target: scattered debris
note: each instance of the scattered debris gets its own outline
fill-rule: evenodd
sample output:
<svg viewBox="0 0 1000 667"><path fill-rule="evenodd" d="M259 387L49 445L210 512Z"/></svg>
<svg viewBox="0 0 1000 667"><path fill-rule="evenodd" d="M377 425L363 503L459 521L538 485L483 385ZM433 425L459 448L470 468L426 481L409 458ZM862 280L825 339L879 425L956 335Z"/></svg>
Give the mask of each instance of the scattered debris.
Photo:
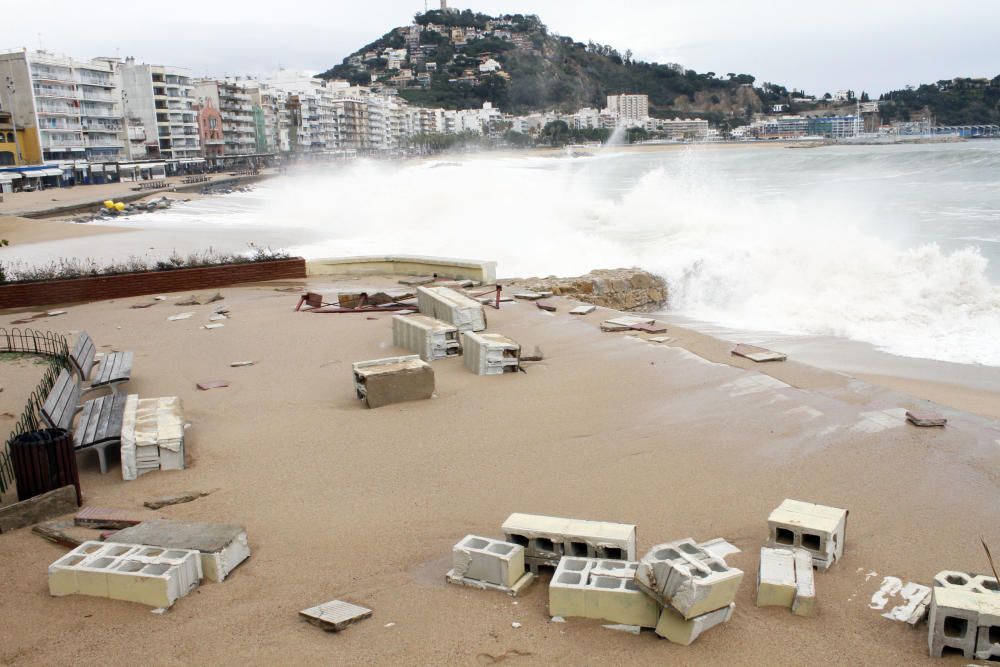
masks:
<svg viewBox="0 0 1000 667"><path fill-rule="evenodd" d="M219 380L211 380L213 381L208 381L197 383L197 388L201 390L208 390L221 388L225 388L230 386L227 381Z"/></svg>
<svg viewBox="0 0 1000 667"><path fill-rule="evenodd" d="M461 331L469 331L478 332L487 329L485 312L482 304L450 288L440 287L419 287L417 296L419 311L423 314L448 323L456 327Z"/></svg>
<svg viewBox="0 0 1000 667"><path fill-rule="evenodd" d="M225 325L221 323L212 323L203 326L202 329L212 330L216 329L223 328Z"/></svg>
<svg viewBox="0 0 1000 667"><path fill-rule="evenodd" d="M616 310L635 312L647 312L660 310L666 303L668 289L664 280L659 276L637 269L618 269L594 271L584 276L568 278L537 278L509 281L508 285L516 289L538 292L550 291L557 296L565 296L587 303Z"/></svg>
<svg viewBox="0 0 1000 667"><path fill-rule="evenodd" d="M52 311L48 311L46 314L47 317L52 317L67 314L68 311L64 310L56 310Z"/></svg>
<svg viewBox="0 0 1000 667"><path fill-rule="evenodd" d="M931 596L928 623L928 644L930 657L940 658L946 648L952 653L960 653L967 659L994 660L1000 657L1000 643L996 635L997 620L1000 615L1000 585L997 578L951 571L942 571L935 576Z"/></svg>
<svg viewBox="0 0 1000 667"><path fill-rule="evenodd" d="M195 312L185 312L177 315L171 316L166 319L169 321L178 321L185 320L189 319L194 316Z"/></svg>
<svg viewBox="0 0 1000 667"><path fill-rule="evenodd" d="M424 315L403 316L397 314L393 319L393 344L418 355L423 361L428 362L460 355L462 351L457 327Z"/></svg>
<svg viewBox="0 0 1000 667"><path fill-rule="evenodd" d="M115 535L115 541L172 549L194 550L200 554L203 576L212 582L222 582L236 567L249 558L250 550L245 526L233 524L153 520L122 530Z"/></svg>
<svg viewBox="0 0 1000 667"><path fill-rule="evenodd" d="M237 368L254 366L258 362L254 361L239 361L230 363L230 367Z"/></svg>
<svg viewBox="0 0 1000 667"><path fill-rule="evenodd" d="M539 300L535 302L536 307L543 311L550 312L557 312L557 307L546 301Z"/></svg>
<svg viewBox="0 0 1000 667"><path fill-rule="evenodd" d="M185 300L176 302L175 305L180 306L188 306L205 305L223 300L224 298L220 292L216 292L214 295L207 297L197 295L193 295Z"/></svg>
<svg viewBox="0 0 1000 667"><path fill-rule="evenodd" d="M184 300L175 302L175 306L196 306L201 304L196 296L192 296Z"/></svg>
<svg viewBox="0 0 1000 667"><path fill-rule="evenodd" d="M655 546L640 559L635 576L635 583L662 606L672 608L685 622L723 609L732 603L744 575L743 571L728 566L725 560L714 556L696 544L693 539L688 538Z"/></svg>
<svg viewBox="0 0 1000 667"><path fill-rule="evenodd" d="M521 363L528 362L540 362L544 360L544 355L540 347L536 345L533 354L529 356L521 356L520 359Z"/></svg>
<svg viewBox="0 0 1000 667"><path fill-rule="evenodd" d="M418 356L414 355L353 363L354 386L357 398L365 402L367 406L372 409L399 402L430 399L433 395L435 387L434 369Z"/></svg>
<svg viewBox="0 0 1000 667"><path fill-rule="evenodd" d="M635 561L636 557L636 529L635 525L569 519L518 513L512 513L501 526L506 542L525 545L525 564L536 574L539 566L556 568L562 554L584 554L588 557Z"/></svg>
<svg viewBox="0 0 1000 667"><path fill-rule="evenodd" d="M65 521L51 521L33 526L32 532L46 540L64 547L73 548L77 547L85 541L67 534L66 530L73 526L73 522L64 520Z"/></svg>
<svg viewBox="0 0 1000 667"><path fill-rule="evenodd" d="M88 507L78 511L74 518L74 524L78 526L96 529L110 529L119 530L136 525L142 522L143 518L126 510L104 508L98 507Z"/></svg>
<svg viewBox="0 0 1000 667"><path fill-rule="evenodd" d="M552 292L537 292L526 290L524 291L516 292L512 295L516 299L534 301L541 300L553 296Z"/></svg>
<svg viewBox="0 0 1000 667"><path fill-rule="evenodd" d="M374 612L370 609L339 600L335 600L299 612L308 622L328 632L340 632L353 623L369 618Z"/></svg>
<svg viewBox="0 0 1000 667"><path fill-rule="evenodd" d="M592 305L583 305L574 308L568 312L572 315L587 315L592 313L596 311L596 306Z"/></svg>
<svg viewBox="0 0 1000 667"><path fill-rule="evenodd" d="M553 623L566 623L566 619L564 617L558 616L552 616L550 620Z"/></svg>
<svg viewBox="0 0 1000 667"><path fill-rule="evenodd" d="M144 474L159 470L181 470L185 468L184 425L183 409L179 396L139 399L138 395L132 394L127 397L122 420L121 440L120 444L122 476L125 481L134 480Z"/></svg>
<svg viewBox="0 0 1000 667"><path fill-rule="evenodd" d="M389 622L384 625L385 628L391 628L395 626L397 624L394 622Z"/></svg>
<svg viewBox="0 0 1000 667"><path fill-rule="evenodd" d="M893 598L902 598L902 603L895 606L887 612L881 615L887 619L904 622L914 626L920 623L926 616L931 598L932 588L911 582L904 584L898 577L885 576L879 590L874 593L869 604L869 608L880 611L885 609Z"/></svg>
<svg viewBox="0 0 1000 667"><path fill-rule="evenodd" d="M943 416L937 413L928 411L906 411L906 419L912 424L919 427L944 427L947 423L947 419Z"/></svg>
<svg viewBox="0 0 1000 667"><path fill-rule="evenodd" d="M720 558L724 558L732 554L741 553L740 549L723 538L718 538L699 544L700 547L714 556Z"/></svg>
<svg viewBox="0 0 1000 667"><path fill-rule="evenodd" d="M523 625L519 622L512 622L511 625L512 628L517 629L521 628L522 626Z"/></svg>
<svg viewBox="0 0 1000 667"><path fill-rule="evenodd" d="M163 301L167 300L167 297L165 296L156 296L154 297L153 297L155 301Z"/></svg>
<svg viewBox="0 0 1000 667"><path fill-rule="evenodd" d="M772 351L761 347L745 344L739 344L732 350L731 354L749 359L755 362L785 361L788 355L781 353Z"/></svg>
<svg viewBox="0 0 1000 667"><path fill-rule="evenodd" d="M637 327L653 327L656 323L655 319L632 316L622 316L624 317L615 318L604 321L601 325L601 330L605 332L617 332L633 330L644 330Z"/></svg>
<svg viewBox="0 0 1000 667"><path fill-rule="evenodd" d="M218 312L209 317L209 322L217 322L230 319L226 313Z"/></svg>
<svg viewBox="0 0 1000 667"><path fill-rule="evenodd" d="M633 580L638 564L634 562L617 561L623 567L613 572L598 573L598 569L607 566L603 559L563 556L559 561L549 587L549 613L557 616L591 618L615 624L653 628L657 625L660 613L660 606L656 600L639 589Z"/></svg>
<svg viewBox="0 0 1000 667"><path fill-rule="evenodd" d="M637 635L641 634L642 626L619 624L606 624L601 626L609 630L628 633L629 634Z"/></svg>
<svg viewBox="0 0 1000 667"><path fill-rule="evenodd" d="M426 285L435 282L435 276L420 276L418 277L410 277L401 279L398 281L401 285L414 287Z"/></svg>
<svg viewBox="0 0 1000 667"><path fill-rule="evenodd" d="M6 533L24 527L53 519L71 512L75 512L78 507L76 486L69 485L34 496L22 501L0 508L0 533Z"/></svg>
<svg viewBox="0 0 1000 667"><path fill-rule="evenodd" d="M133 309L145 309L157 305L158 301L151 301L147 302L132 304L131 307Z"/></svg>
<svg viewBox="0 0 1000 667"><path fill-rule="evenodd" d="M201 492L195 491L193 492L186 492L155 498L144 502L144 506L153 510L158 510L164 507L192 502L203 497L209 496L210 492Z"/></svg>

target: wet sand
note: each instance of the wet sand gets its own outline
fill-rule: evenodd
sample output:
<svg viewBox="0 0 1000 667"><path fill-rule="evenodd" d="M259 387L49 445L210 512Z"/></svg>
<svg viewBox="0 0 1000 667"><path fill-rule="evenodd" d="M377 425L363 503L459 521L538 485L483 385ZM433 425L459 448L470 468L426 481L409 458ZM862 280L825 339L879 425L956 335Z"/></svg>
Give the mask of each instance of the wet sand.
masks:
<svg viewBox="0 0 1000 667"><path fill-rule="evenodd" d="M104 226L95 223L77 224L63 221L38 220L11 216L0 215L0 238L8 240L10 245L5 248L6 254L13 255L21 244L39 243L53 241L62 241L104 234L111 234L125 232L130 230Z"/></svg>
<svg viewBox="0 0 1000 667"><path fill-rule="evenodd" d="M156 664L491 664L502 660L528 664L967 664L927 659L926 631L886 620L867 606L885 574L927 584L940 569L987 570L978 535L1000 545L1000 424L947 408L948 428L921 430L901 422L888 428L865 413L927 405L924 401L856 379L796 363L757 365L730 357L728 343L672 325L667 346L598 330L609 310L574 319L564 299L552 316L522 302L487 311L491 329L543 350L546 360L517 375L473 377L458 359L436 362L437 396L432 400L367 410L353 397L350 362L404 353L391 344L391 317L293 313L297 296L271 284L222 290L233 316L221 330L203 330L212 306L178 307L169 301L142 311L128 308L136 299L71 306L69 314L36 324L64 332L88 330L101 349L132 349L137 354L129 390L145 397L180 395L185 405L189 470L149 474L132 483L97 472L96 455L80 455L86 504L136 510L151 496L190 490L215 490L206 498L160 511L167 518L244 523L254 554L224 584L205 584L161 617L141 606L87 597L50 598L45 567L66 551L21 530L0 537L0 562L8 587L0 601L0 664L101 664L134 661ZM499 537L502 520L517 511L636 523L640 550L672 539L725 537L744 550L727 561L746 572L733 621L683 648L646 633L638 637L606 630L590 620L549 623L545 580L519 599L444 584L452 545L468 533ZM753 583L768 513L787 496L850 509L845 559L817 578L817 617L799 618L780 608L756 609ZM297 618L298 610L336 598L369 606L376 615L338 635L328 635ZM196 381L228 379L227 389L199 392ZM346 283L351 290L390 284L368 279ZM167 316L186 310L198 311L190 321L167 322ZM251 368L230 369L230 361L258 360ZM311 289L333 291L331 283L311 282ZM0 310L0 327L18 315Z"/></svg>

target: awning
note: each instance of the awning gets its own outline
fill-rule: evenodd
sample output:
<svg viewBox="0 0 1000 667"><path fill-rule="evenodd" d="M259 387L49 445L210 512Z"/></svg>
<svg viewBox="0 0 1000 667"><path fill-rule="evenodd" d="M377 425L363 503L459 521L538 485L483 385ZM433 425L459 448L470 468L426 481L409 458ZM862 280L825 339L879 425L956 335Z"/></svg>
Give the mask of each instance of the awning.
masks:
<svg viewBox="0 0 1000 667"><path fill-rule="evenodd" d="M93 164L95 165L90 165L90 169L92 173L99 173L104 171L104 165L100 164Z"/></svg>
<svg viewBox="0 0 1000 667"><path fill-rule="evenodd" d="M167 163L161 162L157 163L153 163L140 165L142 168L146 169L165 168Z"/></svg>
<svg viewBox="0 0 1000 667"><path fill-rule="evenodd" d="M63 176L63 170L58 168L48 168L46 169L37 170L26 175L33 176L41 177L50 176Z"/></svg>
<svg viewBox="0 0 1000 667"><path fill-rule="evenodd" d="M117 165L108 164L110 165L105 165L104 168L106 172L112 172L117 173L118 169Z"/></svg>
<svg viewBox="0 0 1000 667"><path fill-rule="evenodd" d="M0 174L0 180L4 180L8 181L20 179L23 177L20 173L12 172L4 172Z"/></svg>

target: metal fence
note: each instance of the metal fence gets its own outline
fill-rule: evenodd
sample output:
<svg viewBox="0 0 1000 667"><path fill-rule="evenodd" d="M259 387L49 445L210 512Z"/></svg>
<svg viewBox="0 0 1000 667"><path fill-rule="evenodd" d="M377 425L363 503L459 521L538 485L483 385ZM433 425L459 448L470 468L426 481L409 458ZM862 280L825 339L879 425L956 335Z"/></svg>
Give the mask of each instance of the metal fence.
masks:
<svg viewBox="0 0 1000 667"><path fill-rule="evenodd" d="M30 329L17 329L7 330L0 327L0 353L20 353L45 356L49 361L49 365L38 385L29 397L25 408L0 453L0 493L5 493L14 482L14 473L10 455L10 444L13 439L27 432L38 430L41 426L41 408L62 369L71 370L68 344L66 338L58 333L37 331Z"/></svg>

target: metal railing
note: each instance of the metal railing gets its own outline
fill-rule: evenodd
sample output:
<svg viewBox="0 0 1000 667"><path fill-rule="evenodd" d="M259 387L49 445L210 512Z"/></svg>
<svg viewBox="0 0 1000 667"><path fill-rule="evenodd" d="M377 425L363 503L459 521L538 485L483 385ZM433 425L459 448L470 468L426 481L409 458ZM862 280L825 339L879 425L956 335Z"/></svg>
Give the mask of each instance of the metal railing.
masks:
<svg viewBox="0 0 1000 667"><path fill-rule="evenodd" d="M44 332L31 329L8 329L0 328L0 353L17 353L41 355L49 359L49 366L39 383L29 397L25 408L0 453L0 493L5 493L15 482L13 466L10 456L10 445L13 440L22 434L38 430L41 426L41 409L59 374L63 370L71 371L69 347L65 336L52 332Z"/></svg>

